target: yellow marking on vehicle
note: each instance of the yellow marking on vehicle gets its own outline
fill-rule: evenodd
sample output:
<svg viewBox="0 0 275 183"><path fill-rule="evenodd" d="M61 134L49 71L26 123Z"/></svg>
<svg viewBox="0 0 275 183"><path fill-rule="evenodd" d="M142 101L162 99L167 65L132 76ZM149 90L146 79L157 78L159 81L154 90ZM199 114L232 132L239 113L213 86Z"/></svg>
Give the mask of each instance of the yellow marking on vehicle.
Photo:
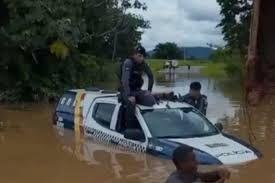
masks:
<svg viewBox="0 0 275 183"><path fill-rule="evenodd" d="M79 90L77 93L75 101L75 110L74 112L75 116L74 120L75 126L75 135L81 137L79 136L83 135L83 102L86 92L85 94L85 90Z"/></svg>

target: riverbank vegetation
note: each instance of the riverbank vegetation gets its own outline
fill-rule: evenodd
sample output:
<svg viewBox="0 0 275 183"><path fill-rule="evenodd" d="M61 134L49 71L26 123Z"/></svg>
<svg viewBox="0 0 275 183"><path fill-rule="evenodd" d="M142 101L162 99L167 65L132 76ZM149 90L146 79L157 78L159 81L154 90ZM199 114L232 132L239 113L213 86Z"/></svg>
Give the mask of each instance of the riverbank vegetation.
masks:
<svg viewBox="0 0 275 183"><path fill-rule="evenodd" d="M6 101L10 102L19 101L40 101L55 98L64 92L64 90L71 88L83 88L91 86L96 82L101 81L105 81L116 77L114 68L118 60L127 56L140 41L143 30L150 27L149 22L134 14L129 13L129 9L137 9L146 10L146 5L136 0L110 0L106 1L96 0L75 1L71 0L61 0L57 1L51 0L44 1L30 0L0 0L1 17L0 32L0 101Z"/></svg>
<svg viewBox="0 0 275 183"><path fill-rule="evenodd" d="M241 52L237 49L234 50L226 48L218 48L211 57L212 63L216 64L216 65L220 65L220 70L223 70L227 76L231 78L231 79L235 79L239 80L243 79L244 75L244 67L245 59ZM214 70L215 66L212 69ZM210 67L211 68L211 64Z"/></svg>
<svg viewBox="0 0 275 183"><path fill-rule="evenodd" d="M196 66L202 66L201 73L204 75L208 77L217 77L215 78L222 77L227 77L232 79L239 80L243 78L244 73L244 69L243 63L244 59L238 51L236 51L224 48L218 48L211 56L209 60L178 60L178 65L179 67ZM160 71L160 70L164 69L165 62L167 62L167 60L159 59L149 59L148 62L154 72Z"/></svg>
<svg viewBox="0 0 275 183"><path fill-rule="evenodd" d="M71 88L83 88L91 86L100 81L115 80L118 61L126 57L140 41L144 30L150 28L150 23L142 17L131 13L128 9L138 9L146 11L147 5L137 0L87 0L83 1L63 0L56 1L52 0L43 1L33 0L0 0L0 97L0 101L16 102L25 101L39 101L53 99L60 95L65 90ZM218 49L213 55L210 62L196 60L179 62L179 66L205 66L202 72L207 75L216 77L225 73L229 77L243 75L243 62L248 42L249 33L248 29L251 15L251 0L241 1L232 1L218 0L223 18L220 24L224 38L227 44L225 48ZM185 55L179 53L179 47L172 43L164 43L156 46L156 58L175 58L180 59ZM150 60L149 63L155 72L163 68L165 60Z"/></svg>
<svg viewBox="0 0 275 183"><path fill-rule="evenodd" d="M222 62L214 62L211 60L179 60L178 62L178 66L181 67L186 67L190 66L191 68L194 66L198 66L202 67L201 72L204 75L208 77L222 77L226 76L226 73L225 68L226 64ZM156 73L164 69L164 65L167 60L155 59L149 59L148 62L153 71L154 72Z"/></svg>
<svg viewBox="0 0 275 183"><path fill-rule="evenodd" d="M169 42L165 42L167 43L160 43L157 45L156 45L154 50L152 51L154 52L152 56L157 59L180 59L184 57L184 53L183 55L181 48L175 43Z"/></svg>
<svg viewBox="0 0 275 183"><path fill-rule="evenodd" d="M234 0L230 1L226 0L217 0L217 1L221 8L220 11L222 18L218 27L220 27L222 31L223 37L226 43L225 48L221 49L221 48L216 51L216 55L220 55L218 60L220 60L227 63L225 69L227 73L230 77L237 78L244 80L245 67L244 67L246 60L248 49L250 33L250 27L252 15L253 4L253 0L241 0L243 1Z"/></svg>
<svg viewBox="0 0 275 183"><path fill-rule="evenodd" d="M212 47L212 54L209 59L203 60L194 59L190 60L191 59L185 59L184 54L185 56L184 50L179 47L176 43L166 42L168 43L161 43L156 46L151 55L152 58L148 60L148 62L154 72L160 71L165 68L165 63L169 60L177 59L178 63L178 67L198 66L202 67L201 72L205 75L211 77L222 77L235 75L239 71L235 70L237 65L232 64L233 57L229 50L223 48L219 48L215 50Z"/></svg>
<svg viewBox="0 0 275 183"><path fill-rule="evenodd" d="M178 60L178 65L179 67L191 65L189 66L207 66L209 64L210 60ZM164 69L165 62L169 61L168 60L162 59L148 59L148 63L154 72L160 71L160 70Z"/></svg>
<svg viewBox="0 0 275 183"><path fill-rule="evenodd" d="M211 62L201 69L201 73L206 76L210 77L219 78L223 78L227 77L227 74L225 70L226 64L224 63L217 63Z"/></svg>

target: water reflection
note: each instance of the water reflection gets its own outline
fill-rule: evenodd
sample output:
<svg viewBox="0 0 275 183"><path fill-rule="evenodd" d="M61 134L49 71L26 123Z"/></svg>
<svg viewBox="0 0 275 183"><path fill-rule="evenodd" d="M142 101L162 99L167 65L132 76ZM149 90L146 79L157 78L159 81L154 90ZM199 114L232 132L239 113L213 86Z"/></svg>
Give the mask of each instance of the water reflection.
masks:
<svg viewBox="0 0 275 183"><path fill-rule="evenodd" d="M212 78L208 78L203 76L199 73L180 73L182 74L175 73L171 74L167 73L161 73L157 75L155 84L153 88L154 91L160 92L173 91L177 94L183 95L189 92L189 86L192 82L197 81L201 82L202 86L202 93L207 95L209 104L208 108L207 117L215 123L220 119L226 116L230 117L234 117L236 110L240 109L241 99L241 90L240 83L232 82L228 80L219 80ZM143 89L147 89L146 88L148 80L145 76L145 84ZM176 75L172 77L177 79L171 81L171 75Z"/></svg>
<svg viewBox="0 0 275 183"><path fill-rule="evenodd" d="M53 130L51 123L51 115L53 110L53 106L46 104L38 104L28 106L24 108L16 106L0 106L0 122L2 122L0 133L0 173L1 182L8 183L57 183L64 182L69 183L82 182L125 183L131 182L135 183L160 182L164 182L169 173L174 170L173 164L169 161L164 160L144 154L136 154L112 145L99 143L90 139L85 139L78 137L71 131ZM251 116L250 120L244 115L248 111L242 104L242 94L240 85L234 81L210 79L197 74L193 74L188 77L188 74L176 74L174 81L166 80L163 73L161 78L157 80L154 89L160 91L174 90L182 94L188 92L189 88L189 84L193 81L199 81L203 84L202 92L208 96L209 106L207 116L212 119L223 122L225 127L225 131L241 138L251 143L260 149L264 155L263 159L244 165L232 167L233 174L230 183L258 183L264 181L270 183L275 182L275 174L274 170L275 164L275 116L274 109L275 97L268 98L260 105L254 108L249 108L248 112ZM114 85L107 85L112 88Z"/></svg>
<svg viewBox="0 0 275 183"><path fill-rule="evenodd" d="M173 72L171 73L166 73L165 76L165 81L168 82L175 82L177 78L177 74Z"/></svg>
<svg viewBox="0 0 275 183"><path fill-rule="evenodd" d="M78 160L86 163L87 165L96 167L99 170L101 170L113 176L112 182L118 181L119 182L129 182L127 181L136 182L153 182L157 178L158 181L162 179L161 176L163 176L164 181L173 167L169 161L165 160L161 160L157 158L149 156L143 153L137 153L128 151L122 147L110 144L106 144L103 142L99 142L94 139L89 138L89 139L83 137L75 135L72 131L61 129L55 128L56 134L59 141L62 145L62 149L66 152L74 155Z"/></svg>

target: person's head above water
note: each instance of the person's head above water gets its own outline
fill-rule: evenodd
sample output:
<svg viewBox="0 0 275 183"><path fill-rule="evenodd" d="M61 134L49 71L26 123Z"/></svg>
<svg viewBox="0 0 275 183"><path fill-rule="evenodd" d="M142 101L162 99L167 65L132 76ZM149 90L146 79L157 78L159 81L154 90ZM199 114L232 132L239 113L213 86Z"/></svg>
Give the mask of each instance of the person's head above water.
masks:
<svg viewBox="0 0 275 183"><path fill-rule="evenodd" d="M146 52L145 48L140 45L136 47L135 48L135 49L132 56L134 60L138 63L140 63L144 62L144 60L146 56Z"/></svg>
<svg viewBox="0 0 275 183"><path fill-rule="evenodd" d="M192 97L198 98L201 94L201 86L200 82L192 82L190 85L190 93Z"/></svg>
<svg viewBox="0 0 275 183"><path fill-rule="evenodd" d="M195 154L192 147L184 145L181 145L174 150L173 155L173 161L177 169L177 170L182 171L188 173L193 173L197 172L198 163L197 162Z"/></svg>

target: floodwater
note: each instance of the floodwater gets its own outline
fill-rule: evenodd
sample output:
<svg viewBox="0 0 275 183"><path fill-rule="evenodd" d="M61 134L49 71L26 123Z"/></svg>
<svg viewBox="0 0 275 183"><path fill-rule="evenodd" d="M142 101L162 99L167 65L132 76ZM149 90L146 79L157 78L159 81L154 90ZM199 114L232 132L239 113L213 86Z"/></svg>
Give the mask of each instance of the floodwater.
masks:
<svg viewBox="0 0 275 183"><path fill-rule="evenodd" d="M157 158L149 155L132 153L118 147L93 141L82 137L76 137L73 132L65 130L58 130L52 126L51 116L53 109L53 105L41 104L34 104L26 106L0 106L0 182L7 183L78 183L82 182L117 183L131 182L136 183L164 182L170 172L174 170L174 166L170 161ZM200 81L203 85L203 93L207 95L209 100L208 117L215 122L219 121L224 123L225 131L235 135L251 143L261 150L265 158L244 165L229 167L232 173L232 178L227 182L234 183L258 183L262 182L271 183L275 182L275 98L267 99L263 105L248 110L251 115L251 119L247 120L244 116L241 88L237 82L206 78L197 74L192 74L170 75L164 74L157 77L158 81L154 88L158 91L168 91L172 89L176 92L183 94L188 91L188 86L191 81Z"/></svg>

